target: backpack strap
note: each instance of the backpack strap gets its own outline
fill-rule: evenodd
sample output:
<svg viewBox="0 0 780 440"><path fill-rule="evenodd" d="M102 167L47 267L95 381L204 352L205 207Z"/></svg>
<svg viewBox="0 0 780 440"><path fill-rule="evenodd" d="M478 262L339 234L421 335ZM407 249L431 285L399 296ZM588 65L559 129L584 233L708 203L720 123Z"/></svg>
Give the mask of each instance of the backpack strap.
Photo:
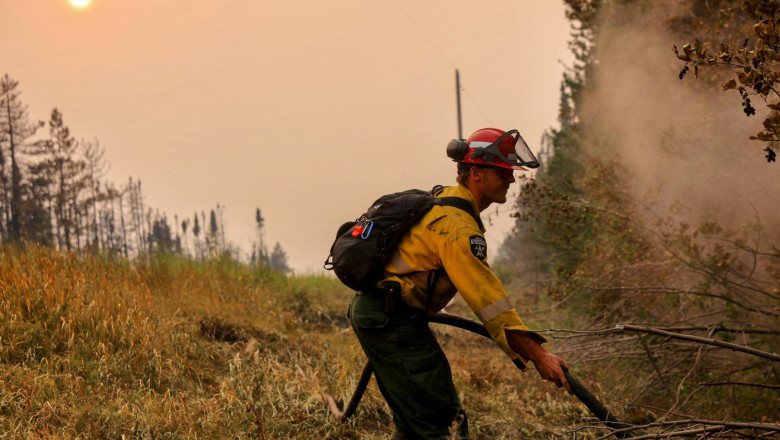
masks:
<svg viewBox="0 0 780 440"><path fill-rule="evenodd" d="M443 267L439 269L428 272L426 287L426 298L425 311L429 310L433 297L434 289L444 270Z"/></svg>
<svg viewBox="0 0 780 440"><path fill-rule="evenodd" d="M468 200L458 197L436 197L433 202L436 205L450 206L458 208L470 214L477 224L480 230L485 229L479 215L474 213L473 206ZM432 300L435 287L444 270L443 267L439 269L428 273L426 291L426 310L428 310ZM431 194L437 196L443 191L444 187L439 184L432 189Z"/></svg>
<svg viewBox="0 0 780 440"><path fill-rule="evenodd" d="M455 207L467 212L473 217L480 229L480 230L484 229L483 224L479 215L474 213L473 207L471 203L467 200L459 197L439 197L434 200L434 204L449 206Z"/></svg>
<svg viewBox="0 0 780 440"><path fill-rule="evenodd" d="M480 230L484 228L481 220L478 214L475 214L472 205L468 200L458 197L438 197L434 199L434 205L440 205L456 207L470 214L477 224ZM437 270L429 272L427 280L426 297L426 310L428 310L432 300L435 287L444 270L441 268Z"/></svg>

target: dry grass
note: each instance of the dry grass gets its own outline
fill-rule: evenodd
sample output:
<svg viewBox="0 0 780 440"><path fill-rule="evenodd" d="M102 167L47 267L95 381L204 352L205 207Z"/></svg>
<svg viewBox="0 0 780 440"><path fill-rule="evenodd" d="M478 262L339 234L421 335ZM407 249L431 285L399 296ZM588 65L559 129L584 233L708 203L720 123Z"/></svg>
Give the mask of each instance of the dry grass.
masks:
<svg viewBox="0 0 780 440"><path fill-rule="evenodd" d="M0 271L0 438L6 439L245 439L386 439L390 429L390 415L373 380L354 418L346 423L334 422L321 396L325 391L343 402L350 398L364 359L344 316L351 293L334 281L323 277L286 277L226 261L200 263L162 256L140 264L101 258L34 250L21 253L2 252ZM538 379L535 372L520 374L490 342L454 329L439 328L442 343L450 358L475 439L549 438L587 419L586 410L575 400Z"/></svg>

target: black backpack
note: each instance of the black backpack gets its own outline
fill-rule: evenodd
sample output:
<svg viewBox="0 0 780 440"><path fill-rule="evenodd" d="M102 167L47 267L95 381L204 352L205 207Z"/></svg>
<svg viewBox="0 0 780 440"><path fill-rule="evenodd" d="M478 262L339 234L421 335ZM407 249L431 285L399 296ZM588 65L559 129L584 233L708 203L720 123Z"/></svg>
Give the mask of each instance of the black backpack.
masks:
<svg viewBox="0 0 780 440"><path fill-rule="evenodd" d="M366 292L384 278L384 269L391 255L407 231L414 225L435 205L445 205L459 208L470 213L481 229L482 223L478 215L474 215L471 203L464 199L456 197L435 197L443 190L443 186L436 186L430 192L416 189L385 195L376 200L365 213L356 220L344 223L338 230L336 237L324 266L325 270L333 270L342 283L354 290Z"/></svg>

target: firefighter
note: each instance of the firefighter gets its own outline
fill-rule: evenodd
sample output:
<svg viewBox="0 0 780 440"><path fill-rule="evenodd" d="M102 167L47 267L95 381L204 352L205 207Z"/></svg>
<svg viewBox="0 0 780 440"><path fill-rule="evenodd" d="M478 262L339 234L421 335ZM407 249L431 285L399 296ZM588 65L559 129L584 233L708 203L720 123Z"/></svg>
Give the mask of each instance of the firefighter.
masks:
<svg viewBox="0 0 780 440"><path fill-rule="evenodd" d="M508 189L515 180L513 171L540 166L517 130L504 131L492 128L475 131L467 140L452 140L447 148L447 155L457 163L457 186L447 187L437 196L463 198L472 205L476 218L457 207L436 205L405 235L385 269L385 278L368 292L358 292L351 304L349 315L352 326L365 353L373 366L380 390L392 411L394 428L391 439L435 439L468 438L468 423L455 389L448 361L428 326L426 315L442 309L458 292L486 327L492 338L509 357L522 368L530 361L542 377L571 392L562 370L569 368L563 360L541 347L546 340L523 323L509 301L502 285L487 263L487 248L482 223L477 221L479 213L492 204L506 202Z"/></svg>

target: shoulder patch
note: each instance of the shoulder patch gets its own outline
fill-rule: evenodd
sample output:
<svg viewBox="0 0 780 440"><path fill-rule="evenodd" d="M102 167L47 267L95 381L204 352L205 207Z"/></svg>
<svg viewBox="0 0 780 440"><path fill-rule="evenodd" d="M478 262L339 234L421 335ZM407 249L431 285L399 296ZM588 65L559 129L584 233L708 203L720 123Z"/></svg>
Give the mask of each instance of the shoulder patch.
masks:
<svg viewBox="0 0 780 440"><path fill-rule="evenodd" d="M469 237L470 248L473 255L481 260L485 259L487 255L487 248L485 239L479 235L473 235Z"/></svg>

